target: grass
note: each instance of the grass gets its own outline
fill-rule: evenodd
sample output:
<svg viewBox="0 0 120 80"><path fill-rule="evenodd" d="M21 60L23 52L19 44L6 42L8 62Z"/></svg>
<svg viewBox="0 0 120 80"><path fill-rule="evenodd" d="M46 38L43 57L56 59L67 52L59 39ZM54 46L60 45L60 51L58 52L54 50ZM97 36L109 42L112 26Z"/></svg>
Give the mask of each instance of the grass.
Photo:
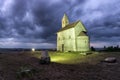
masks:
<svg viewBox="0 0 120 80"><path fill-rule="evenodd" d="M120 54L118 53L114 53L116 54L110 53L106 54L106 53L92 52L94 54L87 55L83 55L79 53L75 52L48 52L50 56L52 62L64 64L76 64L85 63L96 64L100 62L100 61L105 59L106 57L115 56L115 57L120 56ZM41 56L40 52L36 52L38 51L34 52L34 54L32 53L35 57L40 58Z"/></svg>
<svg viewBox="0 0 120 80"><path fill-rule="evenodd" d="M64 53L60 52L48 52L50 56L52 62L64 64L74 64L87 63L92 63L92 62L95 58L96 57L100 54L98 53L87 55L83 55L79 53L71 52L62 52ZM38 58L42 57L41 56L40 52L33 52L34 54L33 55ZM97 62L97 61L96 60L96 62Z"/></svg>
<svg viewBox="0 0 120 80"><path fill-rule="evenodd" d="M28 52L19 52L11 54L8 53L4 54L0 54L0 76L0 80L2 80L1 78L3 78L3 80L13 80L17 80L16 77L16 72L18 72L21 67L26 67L34 69L39 72L33 74L33 76L32 77L25 79L23 78L18 80L46 80L46 79L51 80L79 80L77 79L86 80L119 80L120 67L120 55L118 51L118 53L114 52L108 53L104 52L100 53L93 52L93 54L87 55L86 56L79 53L72 53L50 52L50 51L48 52L51 58L52 63L48 65L43 65L39 64L39 60L41 57L41 52L39 51L32 52L26 51ZM108 64L100 63L100 61L105 59L107 57L116 57L117 59L117 63L113 64Z"/></svg>

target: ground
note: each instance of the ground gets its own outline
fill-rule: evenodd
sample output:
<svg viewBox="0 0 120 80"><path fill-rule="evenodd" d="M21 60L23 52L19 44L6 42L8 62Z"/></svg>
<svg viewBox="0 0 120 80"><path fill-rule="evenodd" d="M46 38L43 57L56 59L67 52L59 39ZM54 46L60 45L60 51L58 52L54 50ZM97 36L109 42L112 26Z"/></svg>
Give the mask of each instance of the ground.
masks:
<svg viewBox="0 0 120 80"><path fill-rule="evenodd" d="M5 53L1 53L0 56L0 80L120 80L120 75L119 77L120 69L120 56L119 52L114 52L110 53L102 52L101 53L95 52L93 54L87 55L82 55L78 53L67 53L53 52L49 52L51 59L52 63L47 65L43 65L39 64L39 60L41 56L40 52L38 51L36 52L21 52ZM18 76L17 74L21 68L22 67L32 68L36 70L37 71L30 76L28 77L16 77ZM110 56L118 58L116 63L105 63L101 62L101 60L105 60L103 59Z"/></svg>

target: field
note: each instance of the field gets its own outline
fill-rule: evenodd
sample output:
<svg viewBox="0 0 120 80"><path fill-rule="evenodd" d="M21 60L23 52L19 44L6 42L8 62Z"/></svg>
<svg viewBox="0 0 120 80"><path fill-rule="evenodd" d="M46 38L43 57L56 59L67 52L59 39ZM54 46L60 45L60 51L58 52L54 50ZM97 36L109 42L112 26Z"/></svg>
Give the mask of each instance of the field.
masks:
<svg viewBox="0 0 120 80"><path fill-rule="evenodd" d="M39 62L41 55L39 51L34 51L36 52L21 52L5 53L1 53L0 56L0 80L120 80L120 53L118 52L107 53L103 52L99 53L97 52L92 53L94 54L86 55L82 55L79 53L67 53L53 52L49 52L49 54L51 58L51 63L46 65L39 64ZM31 69L31 68L35 70L35 72L30 76L26 76L18 77L18 73L20 72L21 68L26 68ZM104 63L100 61L103 60L107 57L112 57L110 56L118 58L116 63Z"/></svg>

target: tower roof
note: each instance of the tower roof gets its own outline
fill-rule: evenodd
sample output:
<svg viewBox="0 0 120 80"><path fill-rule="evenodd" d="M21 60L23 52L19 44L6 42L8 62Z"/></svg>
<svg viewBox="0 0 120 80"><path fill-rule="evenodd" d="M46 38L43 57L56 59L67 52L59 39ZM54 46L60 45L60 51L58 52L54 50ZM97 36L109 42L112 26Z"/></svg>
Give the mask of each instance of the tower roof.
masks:
<svg viewBox="0 0 120 80"><path fill-rule="evenodd" d="M68 18L67 14L65 12L63 17L67 17Z"/></svg>

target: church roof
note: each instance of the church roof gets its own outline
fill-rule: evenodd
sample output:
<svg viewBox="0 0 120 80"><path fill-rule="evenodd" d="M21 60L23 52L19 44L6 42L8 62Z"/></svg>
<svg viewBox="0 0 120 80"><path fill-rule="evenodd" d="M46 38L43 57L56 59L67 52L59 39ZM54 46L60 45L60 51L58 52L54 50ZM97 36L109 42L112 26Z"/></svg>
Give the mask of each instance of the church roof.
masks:
<svg viewBox="0 0 120 80"><path fill-rule="evenodd" d="M76 26L80 21L76 21L76 22L66 25L66 26L58 31L59 32L72 28Z"/></svg>
<svg viewBox="0 0 120 80"><path fill-rule="evenodd" d="M80 32L78 36L88 36L86 32L85 31L81 31L83 32Z"/></svg>

